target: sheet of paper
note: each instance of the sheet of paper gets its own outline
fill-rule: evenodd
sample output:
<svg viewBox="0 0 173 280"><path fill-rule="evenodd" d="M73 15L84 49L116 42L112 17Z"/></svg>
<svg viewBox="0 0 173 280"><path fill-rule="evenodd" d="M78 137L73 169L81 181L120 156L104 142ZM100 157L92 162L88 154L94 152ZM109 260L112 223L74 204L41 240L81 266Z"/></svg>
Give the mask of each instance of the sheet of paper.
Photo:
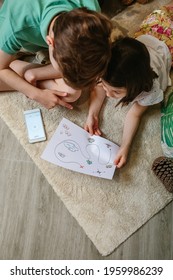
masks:
<svg viewBox="0 0 173 280"><path fill-rule="evenodd" d="M92 136L86 131L65 118L63 118L51 139L42 154L41 158L56 165L78 172L94 176L108 179L112 179L115 169L115 165L112 163L119 148L117 145L102 137L98 136Z"/></svg>

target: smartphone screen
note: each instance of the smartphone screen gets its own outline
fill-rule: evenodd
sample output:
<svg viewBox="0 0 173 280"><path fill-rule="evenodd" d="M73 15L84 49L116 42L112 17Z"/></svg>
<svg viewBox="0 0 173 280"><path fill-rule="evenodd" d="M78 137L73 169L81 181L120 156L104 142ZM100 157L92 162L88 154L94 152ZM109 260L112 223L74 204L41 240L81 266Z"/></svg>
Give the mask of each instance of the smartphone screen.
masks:
<svg viewBox="0 0 173 280"><path fill-rule="evenodd" d="M25 121L27 129L28 136L29 142L29 143L33 143L42 141L46 140L45 130L44 129L41 113L40 109L32 109L34 110L30 110L24 111Z"/></svg>

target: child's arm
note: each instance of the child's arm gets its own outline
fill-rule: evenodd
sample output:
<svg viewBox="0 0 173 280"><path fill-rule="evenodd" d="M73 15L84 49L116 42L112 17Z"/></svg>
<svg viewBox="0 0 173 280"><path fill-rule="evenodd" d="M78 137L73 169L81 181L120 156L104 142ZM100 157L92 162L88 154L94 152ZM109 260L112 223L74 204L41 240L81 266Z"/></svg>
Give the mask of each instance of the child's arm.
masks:
<svg viewBox="0 0 173 280"><path fill-rule="evenodd" d="M88 131L91 135L95 134L96 135L101 135L101 130L100 132L98 121L99 113L100 111L106 95L104 90L102 86L101 85L97 85L93 90L90 95L90 104L89 111L86 122L84 126L84 129Z"/></svg>
<svg viewBox="0 0 173 280"><path fill-rule="evenodd" d="M40 89L32 85L27 82L21 77L13 71L9 69L4 69L0 71L0 79L11 88L20 92L21 92L31 99L41 104L46 108L49 109L53 108L58 105L64 106L65 107L69 109L73 108L71 104L69 104L61 99L62 96L62 98L67 95L67 93L59 92L55 90L45 89Z"/></svg>
<svg viewBox="0 0 173 280"><path fill-rule="evenodd" d="M25 78L25 80L34 85L36 85L36 82L39 81L44 80L48 80L52 79L53 80L62 76L59 69L55 70L51 64L46 65L42 65L37 63L32 63L20 60L15 60L10 63L10 68L20 75L20 76Z"/></svg>
<svg viewBox="0 0 173 280"><path fill-rule="evenodd" d="M32 84L36 84L37 81L43 80L47 80L61 78L62 76L62 75L59 69L55 70L51 64L47 64L49 65L35 65L33 68L29 69L29 66L26 70L24 74L24 78L30 83Z"/></svg>
<svg viewBox="0 0 173 280"><path fill-rule="evenodd" d="M71 105L65 102L58 97L62 97L66 95L66 93L59 92L54 90L43 90L36 87L30 84L21 77L19 75L9 68L10 63L15 59L15 55L10 55L0 50L0 82L1 80L0 87L0 91L7 91L9 86L9 90L16 90L23 93L28 97L38 102L48 109L52 108L58 105L60 105L71 109L72 107Z"/></svg>
<svg viewBox="0 0 173 280"><path fill-rule="evenodd" d="M130 109L127 114L125 120L123 132L122 143L114 161L115 165L119 168L126 164L128 154L131 144L139 125L141 117L148 107L146 106L142 106L135 102Z"/></svg>

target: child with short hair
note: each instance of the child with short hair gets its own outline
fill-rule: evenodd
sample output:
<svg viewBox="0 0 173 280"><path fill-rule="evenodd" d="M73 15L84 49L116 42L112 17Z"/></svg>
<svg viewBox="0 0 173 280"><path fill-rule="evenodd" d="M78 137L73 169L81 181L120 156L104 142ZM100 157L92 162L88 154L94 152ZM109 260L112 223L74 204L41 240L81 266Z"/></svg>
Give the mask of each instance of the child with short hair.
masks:
<svg viewBox="0 0 173 280"><path fill-rule="evenodd" d="M35 81L63 78L67 85L75 89L80 90L89 86L94 86L95 82L105 71L110 55L110 35L112 26L110 21L107 17L100 13L100 8L97 0L84 0L80 1L76 0L64 0L60 1L50 0L37 0L33 1L27 0L19 0L15 1L5 0L0 10L0 91L7 91L16 90L22 92L28 97L38 102L47 108L52 108L57 105L70 106L60 98L67 95L56 90L44 90L34 86ZM49 55L51 64L38 68L33 79L30 83L22 77L17 74L9 65L15 60L15 54L23 48L31 52L36 52L43 48L49 48Z"/></svg>
<svg viewBox="0 0 173 280"><path fill-rule="evenodd" d="M164 92L169 85L171 85L171 80L169 75L173 58L173 0L169 4L151 13L142 24L139 31L135 34L136 38L131 38L127 37L121 38L115 41L112 46L112 55L106 72L103 76L101 82L102 86L98 86L92 96L91 103L89 110L89 114L84 128L92 134L94 133L100 135L101 133L98 123L98 117L105 95L111 97L120 99L118 104L126 105L131 102L132 105L129 110L126 116L125 121L121 146L114 161L115 165L120 168L126 163L129 150L143 114L149 106L159 103L164 99Z"/></svg>

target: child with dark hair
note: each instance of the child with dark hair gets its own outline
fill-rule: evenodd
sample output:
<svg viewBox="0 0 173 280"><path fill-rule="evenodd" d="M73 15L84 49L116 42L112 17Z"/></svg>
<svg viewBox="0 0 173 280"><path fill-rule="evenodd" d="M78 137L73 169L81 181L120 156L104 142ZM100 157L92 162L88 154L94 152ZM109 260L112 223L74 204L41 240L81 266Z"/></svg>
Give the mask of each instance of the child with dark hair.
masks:
<svg viewBox="0 0 173 280"><path fill-rule="evenodd" d="M22 92L28 97L38 102L47 108L52 108L58 105L66 106L71 109L71 106L62 99L68 94L57 91L55 82L53 88L43 89L37 86L37 81L50 81L59 78L63 78L66 84L78 92L84 88L94 86L97 79L103 75L110 57L110 35L112 26L110 21L107 17L100 13L100 7L97 0L64 0L60 1L56 0L37 0L33 1L27 0L19 0L15 1L5 0L0 10L0 91L7 91L16 90ZM45 65L39 68L35 66L32 72L32 63L25 72L22 64L14 62L17 53L22 49L23 48L30 52L36 52L42 49L48 49L51 64Z"/></svg>
<svg viewBox="0 0 173 280"><path fill-rule="evenodd" d="M173 0L169 4L157 10L150 14L140 27L140 30L135 34L135 38L124 37L119 39L112 44L112 55L106 73L103 75L99 89L96 89L92 97L87 121L84 128L92 134L101 134L98 124L98 116L103 102L98 102L97 100L103 101L105 95L111 97L120 99L118 104L127 105L130 101L132 105L126 116L125 121L122 142L118 153L114 161L115 165L120 168L126 163L129 150L134 136L138 128L142 116L148 107L161 102L164 97L164 92L169 85L171 85L171 80L169 75L173 58L173 46L172 42L173 38ZM173 177L172 179L172 186L173 184Z"/></svg>

